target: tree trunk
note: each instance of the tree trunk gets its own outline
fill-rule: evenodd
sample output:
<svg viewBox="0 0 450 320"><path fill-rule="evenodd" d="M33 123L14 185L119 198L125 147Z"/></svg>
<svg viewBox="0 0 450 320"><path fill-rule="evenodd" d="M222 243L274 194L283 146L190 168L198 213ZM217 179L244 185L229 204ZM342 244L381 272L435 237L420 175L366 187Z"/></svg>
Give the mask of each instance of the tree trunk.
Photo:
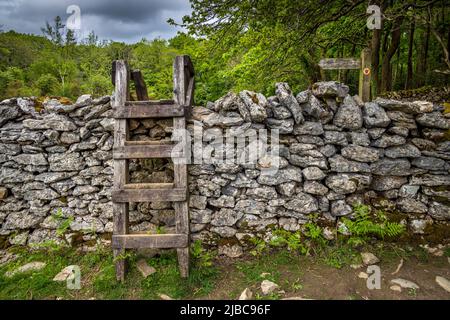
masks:
<svg viewBox="0 0 450 320"><path fill-rule="evenodd" d="M405 85L405 89L411 89L413 86L413 64L412 59L413 53L414 39L415 27L415 23L414 18L411 23L409 37L409 47L408 51L407 70L407 75Z"/></svg>
<svg viewBox="0 0 450 320"><path fill-rule="evenodd" d="M401 25L403 20L403 16L398 16L395 20L393 24L391 40L389 47L386 52L383 58L382 66L381 81L381 92L385 92L391 90L392 86L392 76L391 59L395 54L399 46L401 38Z"/></svg>
<svg viewBox="0 0 450 320"><path fill-rule="evenodd" d="M373 81L372 90L373 95L377 96L380 92L380 79L379 75L380 59L380 53L382 36L384 23L384 18L381 21L381 29L377 29L373 30L371 42L372 59L372 77ZM377 0L372 3L381 7L383 13L388 5L388 1Z"/></svg>
<svg viewBox="0 0 450 320"><path fill-rule="evenodd" d="M426 82L427 64L429 47L429 43L431 31L430 24L427 24L427 26L423 37L422 38L422 44L419 55L418 62L416 65L416 86L417 88L422 87L425 83Z"/></svg>

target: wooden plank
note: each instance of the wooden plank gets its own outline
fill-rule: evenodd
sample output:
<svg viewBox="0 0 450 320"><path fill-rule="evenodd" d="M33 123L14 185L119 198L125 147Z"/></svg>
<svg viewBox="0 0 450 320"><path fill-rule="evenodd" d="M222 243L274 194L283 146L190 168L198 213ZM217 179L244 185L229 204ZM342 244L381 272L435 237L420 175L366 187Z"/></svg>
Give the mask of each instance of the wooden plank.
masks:
<svg viewBox="0 0 450 320"><path fill-rule="evenodd" d="M145 83L144 79L140 70L133 70L131 74L133 80L135 85L136 93L138 100L142 101L143 100L149 100L146 83Z"/></svg>
<svg viewBox="0 0 450 320"><path fill-rule="evenodd" d="M136 101L126 101L125 104L126 106L133 105L144 105L148 106L157 105L171 105L175 104L175 101L170 99L171 100L167 99L168 100L154 100Z"/></svg>
<svg viewBox="0 0 450 320"><path fill-rule="evenodd" d="M371 99L371 78L372 74L371 57L371 51L368 47L362 51L361 55L361 59L362 67L360 72L359 87L359 95L363 102L369 102Z"/></svg>
<svg viewBox="0 0 450 320"><path fill-rule="evenodd" d="M131 234L127 235L113 235L112 240L112 248L125 248L129 249L146 248L176 248L185 247L188 242L188 236L185 234L160 234L156 235L140 234Z"/></svg>
<svg viewBox="0 0 450 320"><path fill-rule="evenodd" d="M161 104L147 105L134 103L132 104L117 108L113 108L114 112L114 117L117 119L123 119L146 118L158 118L179 117L183 117L185 114L185 108L181 105L165 104Z"/></svg>
<svg viewBox="0 0 450 320"><path fill-rule="evenodd" d="M114 62L115 77L114 75L115 87L115 98L113 101L113 107L118 107L125 104L125 103L129 98L129 70L126 62L122 60L119 60ZM113 203L113 234L118 235L128 234L129 230L128 226L129 214L129 207L128 203ZM121 189L128 181L129 164L128 160L114 160L114 181L113 185L115 189ZM114 139L114 147L122 147L128 139L129 132L127 120L115 120ZM114 257L116 261L116 278L120 281L124 281L127 266L125 258L125 249L120 247L113 250Z"/></svg>
<svg viewBox="0 0 450 320"><path fill-rule="evenodd" d="M158 145L154 144L152 145L147 145L127 146L114 148L113 155L113 159L135 159L158 158L170 158L174 157L177 158L182 156L184 154L181 152L177 152L173 151L175 145L166 144Z"/></svg>
<svg viewBox="0 0 450 320"><path fill-rule="evenodd" d="M192 64L188 56L177 56L174 62L174 72L173 76L174 82L174 99L176 103L190 107L193 102L194 82L193 76L194 72ZM183 202L178 202L173 205L175 210L176 220L176 233L183 234L189 235L189 212L188 203L189 199L188 198ZM177 188L187 188L187 167L186 163L178 163L174 162L174 186ZM181 277L188 277L189 273L189 241L184 248L178 248L177 253ZM186 128L186 118L174 118L174 132L177 130L182 130ZM187 156L186 150L184 150L185 155ZM186 112L188 115L190 112Z"/></svg>
<svg viewBox="0 0 450 320"><path fill-rule="evenodd" d="M174 184L172 183L128 183L123 186L124 189L172 189L174 188Z"/></svg>
<svg viewBox="0 0 450 320"><path fill-rule="evenodd" d="M120 203L129 202L170 202L185 201L187 197L187 192L186 188L174 188L172 189L116 189L112 191L112 200L115 202L122 202Z"/></svg>
<svg viewBox="0 0 450 320"><path fill-rule="evenodd" d="M361 67L361 63L360 59L350 58L327 58L329 59L324 59L320 60L319 64L318 64L322 69L327 70L350 69L360 69Z"/></svg>
<svg viewBox="0 0 450 320"><path fill-rule="evenodd" d="M137 146L156 145L173 145L173 142L170 140L142 140L136 141L128 140L130 141L125 141L125 146Z"/></svg>

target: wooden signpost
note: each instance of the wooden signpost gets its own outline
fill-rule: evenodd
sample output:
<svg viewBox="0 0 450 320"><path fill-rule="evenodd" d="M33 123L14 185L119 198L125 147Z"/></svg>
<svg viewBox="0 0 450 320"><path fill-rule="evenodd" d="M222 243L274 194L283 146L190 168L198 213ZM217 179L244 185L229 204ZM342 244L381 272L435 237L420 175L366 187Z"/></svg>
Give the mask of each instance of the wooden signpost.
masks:
<svg viewBox="0 0 450 320"><path fill-rule="evenodd" d="M359 86L359 95L362 101L366 102L370 101L371 95L370 87L371 79L371 50L367 48L362 51L360 59L352 58L335 58L323 59L319 62L318 66L324 70L337 70L356 69L360 69Z"/></svg>

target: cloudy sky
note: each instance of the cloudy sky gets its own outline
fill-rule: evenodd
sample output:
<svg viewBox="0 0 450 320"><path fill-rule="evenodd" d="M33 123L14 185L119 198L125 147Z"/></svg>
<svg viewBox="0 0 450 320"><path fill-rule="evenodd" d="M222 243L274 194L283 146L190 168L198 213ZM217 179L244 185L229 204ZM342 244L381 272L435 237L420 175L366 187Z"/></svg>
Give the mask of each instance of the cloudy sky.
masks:
<svg viewBox="0 0 450 320"><path fill-rule="evenodd" d="M179 29L169 25L166 21L171 18L180 23L182 16L190 13L190 5L188 0L0 0L0 23L4 31L13 30L24 33L42 34L40 28L45 25L45 21L52 21L57 14L62 17L65 24L72 14L65 13L70 5L77 5L81 12L81 29L79 33L82 37L86 35L92 30L102 39L111 39L116 41L135 42L143 38L152 39L157 37L168 38L174 36Z"/></svg>

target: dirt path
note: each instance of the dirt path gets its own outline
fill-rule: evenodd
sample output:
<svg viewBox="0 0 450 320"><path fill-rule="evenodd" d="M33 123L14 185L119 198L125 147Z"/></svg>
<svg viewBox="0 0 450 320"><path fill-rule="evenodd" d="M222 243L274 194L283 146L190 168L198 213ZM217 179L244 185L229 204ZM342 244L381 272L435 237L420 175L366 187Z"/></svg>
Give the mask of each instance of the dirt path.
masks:
<svg viewBox="0 0 450 320"><path fill-rule="evenodd" d="M329 266L318 260L310 257L298 257L298 264L280 265L278 269L271 272L277 273L277 283L285 293L277 298L299 297L313 299L341 299L345 300L354 299L388 299L392 300L413 299L437 299L450 300L450 294L438 285L435 280L436 275L450 280L450 262L448 257L429 256L425 261L416 257L410 257L403 260L403 265L395 275L391 274L397 270L401 257L383 260L378 264L381 271L381 289L368 290L366 280L358 277L361 272L366 272L368 268L364 267L354 269L348 265L339 269ZM215 288L205 299L236 299L247 286L255 295L261 292L259 287L262 278L256 281L252 281L239 269L238 264L232 262L228 259L223 259L220 263L221 277ZM400 293L389 288L393 285L390 281L396 278L400 278L412 281L420 287L416 290L408 289L403 289ZM240 263L245 263L246 259L242 259Z"/></svg>

